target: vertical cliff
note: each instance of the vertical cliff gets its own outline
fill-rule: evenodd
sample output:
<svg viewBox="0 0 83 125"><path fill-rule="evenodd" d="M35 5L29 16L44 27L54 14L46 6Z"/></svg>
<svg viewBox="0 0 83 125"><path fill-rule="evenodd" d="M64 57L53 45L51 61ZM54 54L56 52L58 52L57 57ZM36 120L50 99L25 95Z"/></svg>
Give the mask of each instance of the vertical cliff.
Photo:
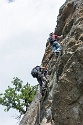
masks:
<svg viewBox="0 0 83 125"><path fill-rule="evenodd" d="M83 0L78 0L80 1L74 0L68 0L60 9L60 11L57 22L57 26L55 30L55 32L60 33L64 35L64 38L62 42L63 48L63 54L56 67L57 67L57 77L58 75L57 88L54 84L53 93L53 97L52 114L52 118L54 122L54 125L83 125Z"/></svg>
<svg viewBox="0 0 83 125"><path fill-rule="evenodd" d="M57 25L55 29L55 33L59 35L63 34L63 39L61 42L63 49L63 54L57 60L55 55L52 55L52 49L48 42L47 42L44 56L42 60L42 65L47 67L48 69L48 80L49 78L48 92L46 96L43 101L40 102L41 95L37 93L34 100L28 109L21 122L20 121L20 125L38 125L40 119L41 125L83 125L83 0L66 0L66 1L62 6L59 11L59 14L57 18ZM38 109L40 106L40 111L38 115Z"/></svg>

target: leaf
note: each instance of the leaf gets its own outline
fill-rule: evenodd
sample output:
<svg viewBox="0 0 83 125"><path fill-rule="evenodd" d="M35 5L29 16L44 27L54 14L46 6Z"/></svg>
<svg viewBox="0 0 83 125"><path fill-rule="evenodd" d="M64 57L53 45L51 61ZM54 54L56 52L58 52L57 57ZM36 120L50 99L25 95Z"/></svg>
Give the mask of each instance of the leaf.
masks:
<svg viewBox="0 0 83 125"><path fill-rule="evenodd" d="M3 94L1 92L0 97L0 104L4 106L6 106L5 111L9 111L11 107L12 108L18 110L20 114L24 114L26 112L25 109L27 109L27 105L28 107L33 100L38 88L38 86L30 86L30 85L28 82L26 85L22 85L23 83L24 82L17 77L16 78L14 77L12 82L13 86L13 87L8 86L8 87Z"/></svg>

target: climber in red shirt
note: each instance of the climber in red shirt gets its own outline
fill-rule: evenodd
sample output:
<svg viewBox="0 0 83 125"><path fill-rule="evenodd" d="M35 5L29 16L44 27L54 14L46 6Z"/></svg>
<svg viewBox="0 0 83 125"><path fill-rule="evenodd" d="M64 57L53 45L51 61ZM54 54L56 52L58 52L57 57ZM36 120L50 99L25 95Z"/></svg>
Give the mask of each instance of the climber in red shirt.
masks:
<svg viewBox="0 0 83 125"><path fill-rule="evenodd" d="M49 36L51 37L48 38L48 42L50 42L50 44L53 48L54 52L56 56L57 58L59 53L62 49L62 46L60 44L57 39L62 39L63 37L63 35L59 36L54 33L50 33Z"/></svg>

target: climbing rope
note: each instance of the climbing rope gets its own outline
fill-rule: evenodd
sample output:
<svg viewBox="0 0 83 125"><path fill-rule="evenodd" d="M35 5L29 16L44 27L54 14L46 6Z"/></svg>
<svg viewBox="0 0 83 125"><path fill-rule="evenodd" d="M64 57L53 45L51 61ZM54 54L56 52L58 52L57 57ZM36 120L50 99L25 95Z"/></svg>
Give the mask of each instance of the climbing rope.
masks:
<svg viewBox="0 0 83 125"><path fill-rule="evenodd" d="M39 117L38 121L38 125L40 125L40 111L41 99L39 102L39 106L38 110L39 108L38 117Z"/></svg>
<svg viewBox="0 0 83 125"><path fill-rule="evenodd" d="M43 89L43 93L44 92L42 97L41 98L39 102L38 109L38 125L40 125L40 121L41 111L41 107L44 100L46 96L48 89L47 91L47 86L44 91Z"/></svg>

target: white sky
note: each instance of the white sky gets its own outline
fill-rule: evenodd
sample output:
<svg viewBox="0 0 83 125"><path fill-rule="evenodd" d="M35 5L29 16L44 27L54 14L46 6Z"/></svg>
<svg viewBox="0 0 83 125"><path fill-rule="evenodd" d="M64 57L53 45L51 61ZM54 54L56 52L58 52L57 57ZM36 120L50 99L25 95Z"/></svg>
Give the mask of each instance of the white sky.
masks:
<svg viewBox="0 0 83 125"><path fill-rule="evenodd" d="M37 65L40 65L45 51L45 46L50 32L54 31L56 24L57 14L58 16L60 6L66 1L64 0L9 0L11 1L15 1L10 3L6 0L0 0L0 93L3 93L5 89L7 89L8 84L10 86L12 85L11 81L13 80L13 77L17 77L23 80L24 84L26 84L28 82L32 85L38 84L37 83L36 79L33 79L30 73L32 68ZM0 125L18 125L17 120L16 121L14 116L17 116L18 114L16 111L12 110L6 113L3 111L4 107L0 106Z"/></svg>

